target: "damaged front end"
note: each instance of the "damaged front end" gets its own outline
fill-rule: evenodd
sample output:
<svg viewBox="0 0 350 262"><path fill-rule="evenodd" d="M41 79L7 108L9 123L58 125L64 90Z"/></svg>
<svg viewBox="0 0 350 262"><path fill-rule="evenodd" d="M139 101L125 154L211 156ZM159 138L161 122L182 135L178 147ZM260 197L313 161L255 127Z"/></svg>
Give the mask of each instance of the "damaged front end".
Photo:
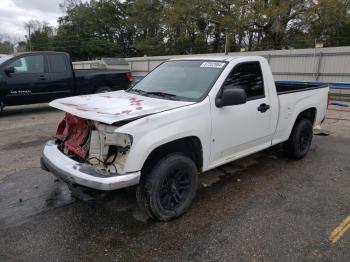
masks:
<svg viewBox="0 0 350 262"><path fill-rule="evenodd" d="M132 136L127 134L119 133L115 132L116 127L111 125L107 125L97 122L81 118L67 113L63 121L59 125L56 134L56 143L60 151L70 158L81 163L86 163L101 171L106 175L111 174L124 174L125 163L132 144Z"/></svg>

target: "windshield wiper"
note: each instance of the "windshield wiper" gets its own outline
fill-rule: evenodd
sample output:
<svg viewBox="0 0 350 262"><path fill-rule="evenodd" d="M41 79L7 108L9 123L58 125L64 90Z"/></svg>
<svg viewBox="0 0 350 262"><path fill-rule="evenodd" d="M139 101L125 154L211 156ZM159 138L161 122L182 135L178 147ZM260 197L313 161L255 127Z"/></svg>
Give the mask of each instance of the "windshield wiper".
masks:
<svg viewBox="0 0 350 262"><path fill-rule="evenodd" d="M127 91L132 92L134 92L142 95L146 95L149 93L140 89L131 89Z"/></svg>
<svg viewBox="0 0 350 262"><path fill-rule="evenodd" d="M176 95L164 92L156 91L152 91L150 92L146 92L147 94L152 95L159 96L163 97L172 98L176 97Z"/></svg>
<svg viewBox="0 0 350 262"><path fill-rule="evenodd" d="M175 97L177 97L177 95L172 94L164 92L158 91L146 91L139 89L131 89L127 91L132 92L133 92L143 95L147 96L152 95L156 96L165 97L171 99Z"/></svg>

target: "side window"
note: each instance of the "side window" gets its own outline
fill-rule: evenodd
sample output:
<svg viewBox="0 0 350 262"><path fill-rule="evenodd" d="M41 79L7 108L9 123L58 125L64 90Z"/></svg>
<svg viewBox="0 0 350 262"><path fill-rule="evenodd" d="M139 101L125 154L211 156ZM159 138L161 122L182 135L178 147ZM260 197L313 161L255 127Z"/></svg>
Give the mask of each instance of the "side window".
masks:
<svg viewBox="0 0 350 262"><path fill-rule="evenodd" d="M240 64L233 68L229 75L226 79L223 85L223 88L240 88L246 90L247 98L251 100L264 97L264 89L263 78L261 68L259 62L249 62Z"/></svg>
<svg viewBox="0 0 350 262"><path fill-rule="evenodd" d="M33 56L28 56L19 58L9 64L9 67L14 67L15 71L15 73L44 73L44 56L42 55L31 55Z"/></svg>
<svg viewBox="0 0 350 262"><path fill-rule="evenodd" d="M50 72L55 73L63 73L67 71L67 67L66 60L64 56L65 55L55 54L54 55L50 55L48 56L49 58Z"/></svg>
<svg viewBox="0 0 350 262"><path fill-rule="evenodd" d="M15 72L22 73L26 73L27 71L26 60L24 58L20 58L16 60L9 65L10 67L14 67L15 71Z"/></svg>

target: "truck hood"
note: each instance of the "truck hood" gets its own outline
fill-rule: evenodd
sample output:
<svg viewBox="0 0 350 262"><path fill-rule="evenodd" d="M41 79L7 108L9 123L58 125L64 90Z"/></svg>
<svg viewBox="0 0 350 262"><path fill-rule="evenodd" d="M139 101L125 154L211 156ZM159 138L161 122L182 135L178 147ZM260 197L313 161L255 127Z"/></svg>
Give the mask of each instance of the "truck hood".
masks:
<svg viewBox="0 0 350 262"><path fill-rule="evenodd" d="M143 96L123 91L117 91L115 92L104 93L89 95L77 96L54 100L49 105L56 108L76 116L83 118L97 121L108 124L112 124L117 122L122 121L140 118L145 116L180 107L192 104L195 102L174 101L172 100Z"/></svg>

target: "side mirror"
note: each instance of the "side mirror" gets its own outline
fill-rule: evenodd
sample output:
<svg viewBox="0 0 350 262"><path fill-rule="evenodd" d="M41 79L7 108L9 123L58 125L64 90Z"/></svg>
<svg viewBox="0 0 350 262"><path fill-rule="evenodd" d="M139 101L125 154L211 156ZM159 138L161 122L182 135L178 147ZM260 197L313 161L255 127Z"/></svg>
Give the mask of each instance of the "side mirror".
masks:
<svg viewBox="0 0 350 262"><path fill-rule="evenodd" d="M15 68L13 67L6 67L4 70L5 74L8 75L15 73Z"/></svg>
<svg viewBox="0 0 350 262"><path fill-rule="evenodd" d="M215 102L217 107L221 107L234 105L245 104L247 101L246 91L240 88L229 88L227 89L221 89L221 91L216 98Z"/></svg>

